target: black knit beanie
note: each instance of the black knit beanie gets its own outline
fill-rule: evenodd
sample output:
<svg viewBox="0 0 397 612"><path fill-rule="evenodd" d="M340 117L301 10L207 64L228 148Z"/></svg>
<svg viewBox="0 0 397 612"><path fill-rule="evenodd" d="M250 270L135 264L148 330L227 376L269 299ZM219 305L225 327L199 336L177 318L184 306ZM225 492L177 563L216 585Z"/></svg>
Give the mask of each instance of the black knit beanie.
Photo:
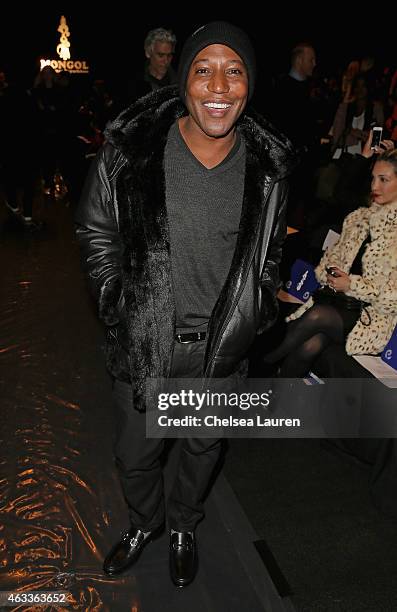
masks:
<svg viewBox="0 0 397 612"><path fill-rule="evenodd" d="M242 59L247 69L248 75L248 100L251 99L254 89L256 70L255 52L247 35L243 30L225 21L214 21L199 28L187 39L183 47L179 61L178 74L178 78L179 90L181 99L185 102L185 94L187 77L192 61L199 52L206 47L213 44L221 44L229 47L235 51Z"/></svg>

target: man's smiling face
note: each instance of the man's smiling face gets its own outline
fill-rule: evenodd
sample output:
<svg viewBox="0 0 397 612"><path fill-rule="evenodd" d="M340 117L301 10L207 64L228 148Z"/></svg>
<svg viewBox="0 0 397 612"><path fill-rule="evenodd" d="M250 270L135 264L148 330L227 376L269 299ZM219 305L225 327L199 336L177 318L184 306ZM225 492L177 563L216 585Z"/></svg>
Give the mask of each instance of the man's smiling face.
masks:
<svg viewBox="0 0 397 612"><path fill-rule="evenodd" d="M194 58L189 70L186 87L186 105L189 112L189 122L192 129L198 130L210 137L221 138L227 135L232 129L245 107L248 95L248 77L247 70L240 56L228 46L217 44L212 44L201 50Z"/></svg>

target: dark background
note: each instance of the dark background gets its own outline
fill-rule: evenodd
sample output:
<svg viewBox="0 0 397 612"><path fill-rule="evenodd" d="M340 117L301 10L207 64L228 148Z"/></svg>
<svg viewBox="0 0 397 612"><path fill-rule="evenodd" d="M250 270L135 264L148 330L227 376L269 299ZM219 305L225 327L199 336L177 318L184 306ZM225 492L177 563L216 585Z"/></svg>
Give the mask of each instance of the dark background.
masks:
<svg viewBox="0 0 397 612"><path fill-rule="evenodd" d="M395 18L395 9L390 16L390 37L387 33L387 24L374 28L373 19L357 5L356 15L346 15L346 6L323 4L316 8L300 2L300 10L289 7L287 3L268 5L264 3L258 16L258 4L244 2L242 7L232 10L231 6L216 10L209 8L206 3L185 5L178 10L172 9L159 11L153 3L147 5L108 3L107 8L98 8L87 3L76 5L31 9L9 10L0 17L0 66L4 66L10 75L30 84L38 69L40 55L55 58L60 35L57 31L61 15L65 15L71 34L70 38L72 59L87 59L91 69L91 77L104 78L111 82L118 82L141 67L144 60L143 43L146 32L152 28L162 26L173 30L178 40L176 51L175 66L185 38L199 26L214 19L226 19L248 31L257 52L259 73L264 83L268 76L288 70L290 48L299 40L310 40L317 49L319 74L328 74L343 68L350 60L368 54L374 54L379 66L395 64L395 54L392 22ZM139 10L142 15L134 15Z"/></svg>

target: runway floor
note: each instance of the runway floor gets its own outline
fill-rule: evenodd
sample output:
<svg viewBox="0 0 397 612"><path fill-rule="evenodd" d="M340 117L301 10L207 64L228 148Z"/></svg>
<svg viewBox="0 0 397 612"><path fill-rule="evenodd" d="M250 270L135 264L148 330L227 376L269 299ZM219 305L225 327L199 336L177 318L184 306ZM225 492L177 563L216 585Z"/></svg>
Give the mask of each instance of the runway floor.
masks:
<svg viewBox="0 0 397 612"><path fill-rule="evenodd" d="M73 234L73 210L63 202L49 200L42 203L38 212L46 224L39 232L28 232L4 207L0 206L2 278L0 293L0 381L1 415L0 536L0 590L20 593L58 591L70 592L71 606L59 609L149 612L171 611L230 612L281 612L293 609L281 576L275 585L263 563L264 547L248 521L228 483L221 472L207 501L207 517L197 529L200 561L197 579L186 589L175 589L168 576L168 538L166 534L148 546L135 568L120 579L108 579L101 570L103 557L129 523L112 456L113 424L111 402L111 382L105 371L102 351L103 335L88 294L80 267L78 247ZM53 610L53 606L23 606L17 604L6 609ZM171 452L166 471L167 483L172 477L175 453Z"/></svg>

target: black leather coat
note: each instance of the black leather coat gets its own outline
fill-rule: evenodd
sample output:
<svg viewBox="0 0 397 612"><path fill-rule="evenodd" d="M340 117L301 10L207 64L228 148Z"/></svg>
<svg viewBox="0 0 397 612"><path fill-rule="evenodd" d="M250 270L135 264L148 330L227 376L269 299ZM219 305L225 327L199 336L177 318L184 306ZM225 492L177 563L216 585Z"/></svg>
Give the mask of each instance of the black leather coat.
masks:
<svg viewBox="0 0 397 612"><path fill-rule="evenodd" d="M163 165L164 150L169 128L186 110L172 86L147 96L122 113L107 131L107 143L98 154L89 174L76 215L77 235L81 245L83 262L92 291L98 303L99 315L107 326L107 365L112 375L119 379L134 382L136 407L144 409L142 396L146 377L166 377L170 371L175 331L175 311L171 275L169 234L165 196L165 183ZM246 142L246 170L244 194L239 232L230 272L211 315L203 374L209 377L224 377L232 373L245 356L257 333L270 326L277 317L278 264L281 256L281 247L286 233L285 214L287 190L285 178L296 160L291 144L262 118L246 115L239 120L238 128ZM121 348L125 348L129 356L128 367Z"/></svg>

